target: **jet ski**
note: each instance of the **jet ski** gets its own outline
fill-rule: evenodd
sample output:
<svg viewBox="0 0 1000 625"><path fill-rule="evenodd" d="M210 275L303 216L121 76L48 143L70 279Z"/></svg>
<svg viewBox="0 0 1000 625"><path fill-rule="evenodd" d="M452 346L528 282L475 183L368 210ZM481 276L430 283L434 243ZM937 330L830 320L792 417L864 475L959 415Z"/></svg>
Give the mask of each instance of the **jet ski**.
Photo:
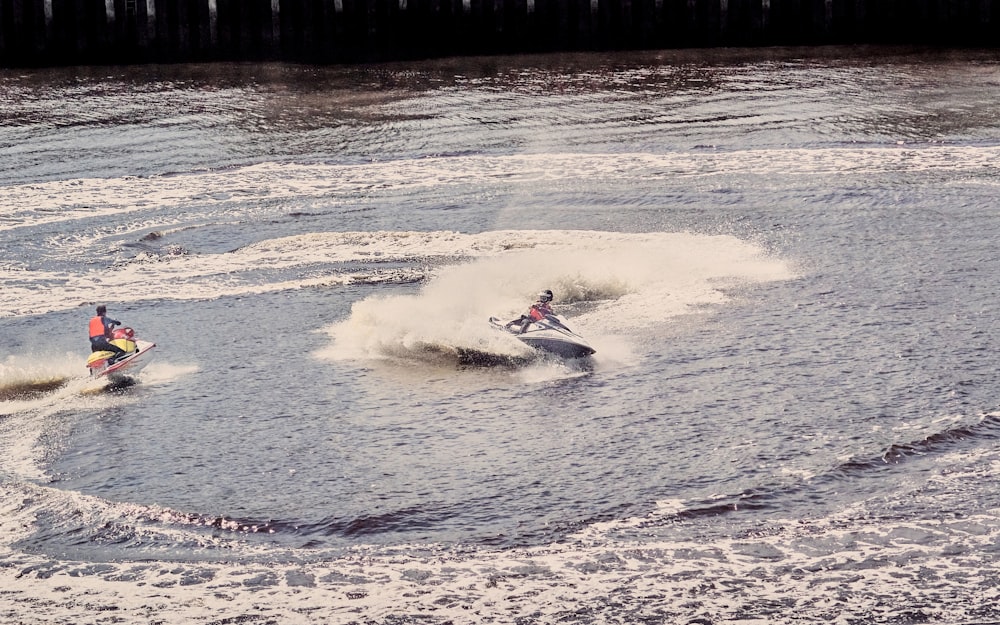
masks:
<svg viewBox="0 0 1000 625"><path fill-rule="evenodd" d="M87 367L94 378L105 377L114 382L119 382L135 376L151 359L149 352L156 347L155 343L135 338L135 334L133 328L124 327L114 330L110 343L124 350L124 354L117 355L113 352L105 350L92 353L87 361Z"/></svg>
<svg viewBox="0 0 1000 625"><path fill-rule="evenodd" d="M549 314L538 320L532 320L524 316L504 324L497 317L491 317L489 321L494 328L511 334L530 347L568 359L585 357L594 354L596 350L589 345L584 339L570 330L561 317L554 314Z"/></svg>

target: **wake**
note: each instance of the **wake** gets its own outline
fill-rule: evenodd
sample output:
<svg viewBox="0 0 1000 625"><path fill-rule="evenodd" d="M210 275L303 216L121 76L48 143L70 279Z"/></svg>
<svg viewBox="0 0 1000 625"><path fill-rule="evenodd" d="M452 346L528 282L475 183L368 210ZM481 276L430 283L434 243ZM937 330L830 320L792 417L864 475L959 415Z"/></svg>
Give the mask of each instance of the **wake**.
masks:
<svg viewBox="0 0 1000 625"><path fill-rule="evenodd" d="M386 295L380 292L354 304L348 317L322 329L330 339L329 345L314 355L324 360L454 361L497 365L526 364L538 357L535 351L507 332L497 332L487 321L492 315L505 320L521 315L541 289L553 289L555 311L596 349L597 353L628 354L622 344L637 340L679 316L729 302L728 288L741 285L788 279L794 275L785 262L768 256L759 246L730 236L713 236L684 233L621 233L590 231L500 231L469 235L450 233L425 233L424 249L443 253L444 245L466 259L437 268L416 293Z"/></svg>

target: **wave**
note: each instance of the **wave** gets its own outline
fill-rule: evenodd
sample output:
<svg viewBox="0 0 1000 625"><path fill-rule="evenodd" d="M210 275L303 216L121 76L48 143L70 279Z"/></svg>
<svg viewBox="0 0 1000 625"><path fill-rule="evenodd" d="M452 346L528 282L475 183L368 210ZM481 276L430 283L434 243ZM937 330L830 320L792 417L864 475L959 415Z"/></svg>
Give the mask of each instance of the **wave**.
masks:
<svg viewBox="0 0 1000 625"><path fill-rule="evenodd" d="M1000 414L989 413L970 423L961 420L931 432L842 463L794 488L759 488L705 503L666 501L645 516L628 507L553 531L534 544L467 543L457 546L401 544L378 548L378 535L448 519L449 507L433 504L361 516L306 521L225 517L181 512L160 507L114 502L44 486L6 483L2 502L9 529L0 543L16 553L0 569L11 613L28 615L22 597L34 598L59 614L71 614L83 602L126 594L139 604L169 607L175 621L215 619L223 608L230 615L266 612L265 616L294 621L302 612L332 620L425 620L428 612L443 622L473 623L494 615L565 622L739 619L786 620L793 606L798 617L816 621L845 616L862 622L873 613L897 615L905 608L929 609L923 620L974 622L992 610L983 600L1000 528L994 511L942 515L939 496L930 496L926 515L891 515L878 511L879 492L866 501L838 501L837 509L817 507L805 515L740 515L746 509L767 510L769 499L794 496L822 484L882 475L907 462L932 461L976 446L989 448L1000 435ZM334 551L309 538L333 534L365 539L365 544ZM696 516L725 515L728 527L716 533L714 523L688 524ZM65 548L58 560L32 549L36 540ZM261 609L259 589L275 599ZM100 557L79 562L72 557L81 553ZM137 608L123 608L119 616L138 615ZM975 480L988 489L995 480Z"/></svg>
<svg viewBox="0 0 1000 625"><path fill-rule="evenodd" d="M143 621L153 614L169 614L168 622L211 621L223 613L236 620L299 621L303 615L331 622L433 622L476 623L491 621L587 623L600 622L713 622L720 619L776 622L845 620L869 623L875 615L890 621L981 622L997 617L991 574L1000 527L994 514L974 514L959 518L906 520L872 517L862 508L848 508L807 519L759 521L733 536L689 535L680 527L663 526L663 537L652 537L640 528L627 539L609 540L609 526L592 525L560 540L534 547L496 549L464 545L456 550L434 545L355 548L336 556L299 548L296 558L277 562L264 550L250 556L248 546L227 554L223 562L212 558L217 543L188 562L142 561L77 562L21 552L0 567L8 613L18 620L31 621L41 607L49 621L79 613L80 605L112 606L117 619ZM12 516L22 528L36 511L23 506ZM21 492L23 502L38 499L38 491Z"/></svg>
<svg viewBox="0 0 1000 625"><path fill-rule="evenodd" d="M416 294L391 295L377 294L353 304L349 318L324 327L332 343L315 354L323 359L364 359L431 360L450 355L457 362L470 355L479 360L504 362L531 359L534 352L511 335L495 331L487 322L489 317L513 318L521 314L543 287L554 291L557 312L568 318L572 327L596 346L599 359L604 347L619 342L619 335L661 325L676 316L726 302L726 289L735 285L787 279L794 275L787 264L766 254L761 248L731 236L678 233L617 233L586 231L503 231L469 235L429 232L427 250L437 250L443 239L451 251L477 257L435 269Z"/></svg>
<svg viewBox="0 0 1000 625"><path fill-rule="evenodd" d="M436 265L547 247L543 237L552 236L561 254L574 235L569 231L506 230L479 233L383 231L369 232L321 232L262 240L209 254L172 240L174 234L215 225L252 224L319 214L335 217L358 209L375 188L380 197L424 192L429 189L545 184L572 185L579 181L627 184L633 179L670 181L716 176L762 175L771 172L807 175L866 175L870 172L964 171L996 162L1000 146L934 146L849 147L747 151L697 150L683 153L470 155L360 164L272 163L167 176L64 180L3 187L9 200L0 218L0 231L15 253L0 260L7 272L0 298L0 317L33 315L74 308L84 302L210 299L301 288L424 281ZM613 252L607 255L589 232L578 241L580 253L625 264L615 283L576 280L567 270L557 276L564 303L593 302L603 295L635 301L626 320L646 314L650 307L629 284L628 270L654 271L658 259L668 269L681 266L667 252L678 244L677 255L700 254L707 258L721 249L680 233L621 234L636 243L636 253L628 259L620 241L608 238ZM44 240L43 262L26 263L17 253L22 249L35 249ZM537 267L511 266L510 279L522 278L517 272L537 273ZM578 275L603 269L580 258ZM652 251L654 256L643 264L639 255ZM213 234L213 242L229 240L227 235ZM668 298L659 297L656 305L672 305ZM722 256L718 263L732 263L734 258ZM100 265L113 249L109 266Z"/></svg>
<svg viewBox="0 0 1000 625"><path fill-rule="evenodd" d="M183 256L173 257L164 262L146 262L147 257L139 256L130 263L119 265L109 270L100 270L72 275L64 273L37 271L20 273L0 295L0 304L7 310L1 316L28 316L75 308L83 304L98 301L122 303L167 300L213 300L222 298L299 289L368 284L404 284L422 280L426 272L420 268L374 268L363 271L344 271L333 268L322 270L311 269L305 276L270 279L256 275L261 269L261 257L249 252L228 256ZM59 295L54 296L38 285L62 283ZM293 273L298 268L289 263L284 269ZM303 261L302 269L312 261Z"/></svg>
<svg viewBox="0 0 1000 625"><path fill-rule="evenodd" d="M181 511L158 505L110 501L100 497L14 479L6 479L0 503L5 511L5 519L19 519L18 531L9 533L0 544L12 548L46 552L54 550L89 560L108 558L171 557L171 553L187 554L184 559L212 559L212 553L223 554L227 559L265 553L270 560L288 562L298 558L294 551L304 545L321 546L330 554L338 551L336 538L351 539L341 542L345 546L359 538L373 544L381 543L379 535L417 536L459 515L468 503L425 503L401 509L352 517L333 516L318 520L244 517Z"/></svg>
<svg viewBox="0 0 1000 625"><path fill-rule="evenodd" d="M606 154L552 153L491 156L483 155L448 156L358 164L304 163L263 163L240 167L162 176L77 179L4 186L7 207L0 214L0 231L77 220L145 213L166 207L187 206L205 207L259 201L275 203L288 199L320 198L335 204L359 190L377 188L401 193L438 186L508 184L515 182L610 179L620 180L626 171L629 177L650 180L777 173L809 175L863 175L891 172L966 171L980 167L990 169L1000 156L1000 147L937 144L905 145L885 146L850 146L732 151L709 149L670 153L624 153Z"/></svg>
<svg viewBox="0 0 1000 625"><path fill-rule="evenodd" d="M119 546L127 553L155 554L168 558L171 553L184 550L192 551L224 549L232 554L242 546L238 540L230 541L211 533L190 531L194 528L221 529L233 534L245 534L265 529L240 525L225 519L181 512L158 506L108 501L99 497L16 480L5 480L5 518L20 520L18 532L10 532L3 541L7 547L33 551L44 545L82 554L86 552L103 553L111 546ZM251 546L243 545L247 553L253 550Z"/></svg>
<svg viewBox="0 0 1000 625"><path fill-rule="evenodd" d="M1000 414L988 413L974 424L960 425L935 432L916 440L891 444L877 457L850 460L833 469L834 475L851 476L864 476L870 473L881 471L916 460L948 454L957 449L976 446L1000 439Z"/></svg>
<svg viewBox="0 0 1000 625"><path fill-rule="evenodd" d="M0 415L35 411L53 407L77 397L107 391L110 383L105 379L94 379L87 373L83 363L86 356L78 353L68 352L63 355L10 355L0 365ZM166 382L197 371L197 366L154 363L145 369L140 377L148 383Z"/></svg>
<svg viewBox="0 0 1000 625"><path fill-rule="evenodd" d="M35 379L16 382L0 383L0 402L16 400L29 400L48 393L64 386L69 379L68 377L53 377L46 379Z"/></svg>
<svg viewBox="0 0 1000 625"><path fill-rule="evenodd" d="M0 310L23 315L73 308L94 298L121 303L168 299L213 299L304 288L327 288L361 284L423 284L418 296L379 294L355 303L349 318L325 328L333 343L316 354L321 358L383 358L461 364L474 360L518 361L532 358L533 352L514 338L491 330L487 318L519 316L542 287L555 290L560 311L601 353L618 351L616 334L661 325L675 316L727 301L726 289L741 284L788 279L794 275L785 262L775 258L756 245L731 236L678 233L616 233L589 231L503 231L468 234L453 232L330 232L305 234L261 241L227 253L171 256L152 261L142 256L109 269L74 273L27 272L0 292ZM37 288L48 281L59 281L58 292Z"/></svg>
<svg viewBox="0 0 1000 625"><path fill-rule="evenodd" d="M10 355L0 363L0 402L9 402L16 400L26 401L36 399L66 385L70 380L80 377L82 369L81 361L77 355L68 353L60 356L48 355ZM0 415L4 411L2 403L0 403Z"/></svg>
<svg viewBox="0 0 1000 625"><path fill-rule="evenodd" d="M32 552L53 553L89 561L106 559L175 558L194 561L222 557L228 560L266 555L268 561L289 563L300 558L299 548L315 549L329 557L366 545L424 545L428 534L439 535L454 522L456 532L472 535L461 543L467 547L526 547L565 538L588 523L582 519L558 521L541 528L505 532L511 528L492 517L458 521L476 501L431 501L369 514L335 515L319 519L269 518L182 511L158 505L106 500L102 497L16 480L4 480L5 492L0 503L9 509L7 517L22 519L21 532L7 536L8 546ZM481 523L477 532L470 532L468 523Z"/></svg>
<svg viewBox="0 0 1000 625"><path fill-rule="evenodd" d="M794 479L756 486L737 493L717 495L705 500L684 502L665 511L660 509L654 516L659 523L663 518L682 520L734 515L749 511L760 512L786 510L791 500L799 500L809 507L822 509L826 491L837 491L836 501L843 503L843 491L851 492L858 498L870 497L873 491L860 485L859 481L870 480L874 491L889 488L906 488L903 481L918 489L936 468L936 460L946 461L954 453L970 454L974 449L987 448L995 441L1000 440L1000 414L988 413L980 417L976 423L959 425L929 434L917 440L890 444L882 451L866 457L849 459L815 475L808 475ZM930 462L924 471L902 471L899 466L914 461ZM896 472L900 480L885 480L886 472ZM845 482L852 482L850 488L846 487Z"/></svg>
<svg viewBox="0 0 1000 625"><path fill-rule="evenodd" d="M151 364L140 373L137 379L128 378L118 381L92 377L84 371L83 357L78 354L68 353L64 356L29 357L25 356L10 356L0 364L0 454L4 459L0 474L23 480L49 481L44 469L44 462L51 449L60 447L58 441L77 420L59 418L63 414L103 410L132 401L134 396L126 390L140 382L147 385L163 384L198 371L198 366L159 362Z"/></svg>
<svg viewBox="0 0 1000 625"><path fill-rule="evenodd" d="M368 537L399 532L405 534L423 531L454 515L458 511L449 511L447 506L427 503L408 508L376 514L349 518L333 517L316 521L271 519L263 520L244 518L210 517L188 517L188 522L195 522L200 525L241 533L284 534L301 537L317 536Z"/></svg>

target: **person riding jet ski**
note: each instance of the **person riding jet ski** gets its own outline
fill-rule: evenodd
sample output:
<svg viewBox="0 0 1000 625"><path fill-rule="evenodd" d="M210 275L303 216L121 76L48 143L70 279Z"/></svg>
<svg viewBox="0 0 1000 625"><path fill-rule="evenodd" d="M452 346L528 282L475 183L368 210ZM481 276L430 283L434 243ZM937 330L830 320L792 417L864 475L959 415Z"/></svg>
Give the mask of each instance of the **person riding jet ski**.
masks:
<svg viewBox="0 0 1000 625"><path fill-rule="evenodd" d="M567 327L565 323L553 310L551 306L553 295L551 290L546 289L539 293L538 299L529 309L527 313L505 324L496 317L490 317L489 321L495 328L514 335L518 340L532 348L564 358L572 359L590 356L597 352L586 341Z"/></svg>
<svg viewBox="0 0 1000 625"><path fill-rule="evenodd" d="M523 333L532 322L543 319L548 315L555 314L550 304L553 298L553 293L549 288L539 292L537 301L531 305L527 313L519 318L508 323L506 327L510 329L516 324L520 325L518 333Z"/></svg>
<svg viewBox="0 0 1000 625"><path fill-rule="evenodd" d="M96 311L96 316L92 318L89 323L89 333L92 352L109 351L115 353L111 360L115 360L126 354L123 349L109 342L109 338L111 338L113 329L116 325L121 325L121 322L108 317L106 313L106 306L98 305Z"/></svg>

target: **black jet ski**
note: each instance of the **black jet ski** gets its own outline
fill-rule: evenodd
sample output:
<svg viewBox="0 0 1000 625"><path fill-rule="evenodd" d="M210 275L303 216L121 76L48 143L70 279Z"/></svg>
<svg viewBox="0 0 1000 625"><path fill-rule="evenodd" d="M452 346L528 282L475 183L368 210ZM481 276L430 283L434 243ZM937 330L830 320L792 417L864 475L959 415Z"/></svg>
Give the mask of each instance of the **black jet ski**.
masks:
<svg viewBox="0 0 1000 625"><path fill-rule="evenodd" d="M511 334L530 347L565 358L579 358L593 355L596 350L589 345L583 338L571 331L565 323L558 315L549 314L539 320L532 320L528 317L523 316L505 324L499 319L495 317L490 317L490 322L495 328Z"/></svg>

